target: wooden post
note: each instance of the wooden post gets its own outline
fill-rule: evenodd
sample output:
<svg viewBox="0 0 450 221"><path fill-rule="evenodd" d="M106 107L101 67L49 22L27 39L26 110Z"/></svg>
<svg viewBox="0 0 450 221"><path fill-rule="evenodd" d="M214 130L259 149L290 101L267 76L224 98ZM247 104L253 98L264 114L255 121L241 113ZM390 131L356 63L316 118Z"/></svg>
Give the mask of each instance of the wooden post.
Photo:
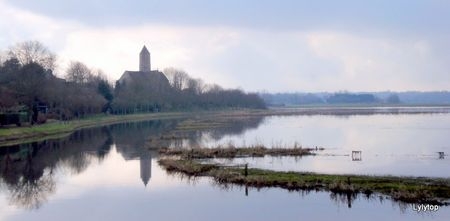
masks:
<svg viewBox="0 0 450 221"><path fill-rule="evenodd" d="M192 159L193 158L194 150L195 149L191 149L191 152L189 154L188 159Z"/></svg>
<svg viewBox="0 0 450 221"><path fill-rule="evenodd" d="M245 164L245 169L244 174L246 178L248 174L248 163Z"/></svg>

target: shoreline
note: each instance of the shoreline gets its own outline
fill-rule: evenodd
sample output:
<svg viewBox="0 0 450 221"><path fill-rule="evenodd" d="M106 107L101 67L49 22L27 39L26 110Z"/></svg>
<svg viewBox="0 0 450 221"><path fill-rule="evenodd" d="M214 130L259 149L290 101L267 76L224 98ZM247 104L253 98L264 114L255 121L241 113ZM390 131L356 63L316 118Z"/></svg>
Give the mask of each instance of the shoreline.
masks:
<svg viewBox="0 0 450 221"><path fill-rule="evenodd" d="M120 123L135 122L153 120L175 119L184 118L207 117L237 117L241 116L245 117L250 116L264 116L273 115L275 112L269 110L245 109L238 110L217 110L207 111L203 110L199 111L170 112L144 113L121 115L95 115L80 119L65 121L56 121L33 126L29 125L18 127L14 126L8 127L0 127L0 148L6 146L45 140L48 139L61 138L67 136L76 131L87 128L98 127Z"/></svg>
<svg viewBox="0 0 450 221"><path fill-rule="evenodd" d="M207 116L224 117L241 117L264 116L279 116L302 115L365 115L388 114L429 114L450 113L450 107L446 106L426 107L428 106L402 107L397 106L393 107L360 107L350 106L334 107L306 106L304 107L282 107L263 109L216 110L210 111L203 110L199 111L171 112L148 113L123 115L97 115L75 120L51 122L35 126L9 127L0 127L0 147L43 140L47 139L64 137L77 130L85 128L96 127L120 123L152 120L167 119L184 118L200 116L203 117Z"/></svg>
<svg viewBox="0 0 450 221"><path fill-rule="evenodd" d="M69 135L75 131L87 128L97 127L120 123L161 119L170 119L187 117L193 114L192 112L166 112L164 113L132 114L128 115L114 115L92 116L82 119L66 121L59 121L47 123L35 126L28 126L5 128L0 128L0 148L4 146L13 145L43 140L64 137Z"/></svg>

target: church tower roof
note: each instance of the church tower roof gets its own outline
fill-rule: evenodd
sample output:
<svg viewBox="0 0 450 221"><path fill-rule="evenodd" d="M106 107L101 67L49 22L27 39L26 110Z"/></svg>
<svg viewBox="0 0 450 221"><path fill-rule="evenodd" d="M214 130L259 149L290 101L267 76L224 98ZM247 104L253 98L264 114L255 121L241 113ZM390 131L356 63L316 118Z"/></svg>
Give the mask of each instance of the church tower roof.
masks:
<svg viewBox="0 0 450 221"><path fill-rule="evenodd" d="M141 54L149 54L149 52L145 45L144 45L140 53Z"/></svg>
<svg viewBox="0 0 450 221"><path fill-rule="evenodd" d="M139 71L142 72L149 72L151 71L150 58L150 54L148 50L145 45L144 45L140 53L139 58L140 56L139 63L140 61L139 67Z"/></svg>

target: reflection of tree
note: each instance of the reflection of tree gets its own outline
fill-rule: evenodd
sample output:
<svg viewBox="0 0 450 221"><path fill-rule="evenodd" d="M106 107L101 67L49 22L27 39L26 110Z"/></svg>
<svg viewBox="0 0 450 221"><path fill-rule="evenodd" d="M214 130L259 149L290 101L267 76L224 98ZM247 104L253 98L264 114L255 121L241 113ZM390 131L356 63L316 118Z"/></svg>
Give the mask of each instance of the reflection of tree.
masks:
<svg viewBox="0 0 450 221"><path fill-rule="evenodd" d="M77 131L65 138L12 146L0 148L0 188L10 191L10 202L16 206L28 209L38 209L56 189L53 170L67 168L72 174L79 174L86 170L97 158L101 162L111 149L112 143L116 144L117 151L126 159L142 159L142 169L141 174L144 184L151 178L151 157L142 154L148 154L149 140L160 140L154 143L155 147L168 146L177 142L177 139L162 139L165 135L173 133L180 120L157 120L153 121L126 123ZM226 135L243 133L246 129L258 127L263 118L247 118L245 119L229 119L225 125L219 128L176 132L192 145L198 144L205 136L219 139Z"/></svg>
<svg viewBox="0 0 450 221"><path fill-rule="evenodd" d="M152 121L136 122L113 125L111 127L111 137L113 138L116 145L117 151L121 153L126 160L138 158L142 152L143 149L147 149L150 140L161 137L165 133L174 129L176 125L179 120L156 120ZM158 142L155 147L163 147L163 142Z"/></svg>
<svg viewBox="0 0 450 221"><path fill-rule="evenodd" d="M224 136L233 135L238 135L242 134L248 130L258 128L259 126L263 121L264 117L258 116L254 116L256 117L247 117L229 118L227 123L225 127L217 128L216 128L209 130L209 134L213 139L218 140L224 137Z"/></svg>
<svg viewBox="0 0 450 221"><path fill-rule="evenodd" d="M69 158L65 161L65 162L69 169L70 168L73 173L74 174L78 174L86 170L91 162L91 157L90 159L89 154L82 152L78 152L80 153L76 153Z"/></svg>
<svg viewBox="0 0 450 221"><path fill-rule="evenodd" d="M183 130L173 130L167 132L160 137L156 136L152 136L149 140L151 140L150 147L187 147L203 147L205 140L219 140L226 136L233 135L239 135L250 129L257 128L263 121L264 117L258 116L253 116L251 117L230 117L222 119L203 119L197 120L202 124L209 124L214 126L196 129L198 128Z"/></svg>
<svg viewBox="0 0 450 221"><path fill-rule="evenodd" d="M21 179L14 185L10 186L10 191L11 193L10 198L10 202L20 207L28 209L38 209L41 205L47 201L47 197L54 192L56 188L56 184L54 180L52 170L40 176L21 177Z"/></svg>
<svg viewBox="0 0 450 221"><path fill-rule="evenodd" d="M109 152L111 149L112 143L113 145L113 140L109 129L106 129L104 130L107 135L107 139L103 145L97 150L97 156L100 161L102 161Z"/></svg>
<svg viewBox="0 0 450 221"><path fill-rule="evenodd" d="M75 174L80 173L87 169L89 165L95 157L101 159L109 151L112 141L107 129L103 128L96 128L78 131L66 138L55 140L51 140L7 147L0 148L0 180L10 192L10 203L26 209L34 209L38 208L47 201L48 196L54 192L56 188L56 183L54 179L53 172L55 168L65 167Z"/></svg>

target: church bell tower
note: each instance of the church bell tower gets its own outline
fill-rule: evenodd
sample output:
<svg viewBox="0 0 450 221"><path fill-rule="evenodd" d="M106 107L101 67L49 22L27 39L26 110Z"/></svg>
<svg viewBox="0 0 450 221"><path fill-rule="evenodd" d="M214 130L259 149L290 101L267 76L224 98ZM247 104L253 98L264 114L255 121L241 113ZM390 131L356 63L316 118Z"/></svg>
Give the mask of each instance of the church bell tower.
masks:
<svg viewBox="0 0 450 221"><path fill-rule="evenodd" d="M140 53L140 58L139 71L142 72L149 72L151 71L150 58L150 54L145 45L144 46Z"/></svg>

